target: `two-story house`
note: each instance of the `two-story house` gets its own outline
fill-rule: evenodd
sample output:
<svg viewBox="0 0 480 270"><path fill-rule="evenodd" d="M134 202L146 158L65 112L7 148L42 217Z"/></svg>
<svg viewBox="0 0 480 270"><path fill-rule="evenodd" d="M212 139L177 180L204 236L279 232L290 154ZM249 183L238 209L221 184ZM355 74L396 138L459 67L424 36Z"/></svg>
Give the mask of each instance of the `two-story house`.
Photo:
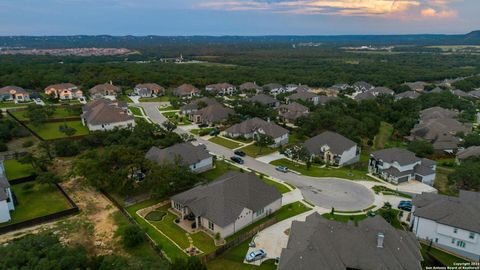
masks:
<svg viewBox="0 0 480 270"><path fill-rule="evenodd" d="M165 91L164 87L161 86L155 83L145 83L141 84L137 84L134 89L134 93L141 97L146 97L144 98L160 96L164 95Z"/></svg>
<svg viewBox="0 0 480 270"><path fill-rule="evenodd" d="M192 172L196 173L200 173L209 170L213 168L213 158L207 150L204 145L198 145L196 146L188 142L183 143L179 143L172 146L168 147L162 149L154 146L149 149L145 156L146 159L150 160L159 164L164 163L178 163L189 167Z"/></svg>
<svg viewBox="0 0 480 270"><path fill-rule="evenodd" d="M433 245L470 259L470 260L478 262L480 258L480 193L470 191L460 190L458 197L449 196L430 193L426 193L416 196L413 200L411 228L417 237L427 241Z"/></svg>
<svg viewBox="0 0 480 270"><path fill-rule="evenodd" d="M56 84L47 86L44 90L45 95L50 95L54 97L56 99L62 99L62 100L78 98L83 97L83 93L81 89L77 86L71 83L59 83L61 84Z"/></svg>
<svg viewBox="0 0 480 270"><path fill-rule="evenodd" d="M30 101L30 96L28 92L24 89L20 87L16 86L6 86L1 88L0 89L0 99L3 100L9 101L13 101L16 103L21 102L25 102Z"/></svg>
<svg viewBox="0 0 480 270"><path fill-rule="evenodd" d="M356 143L340 134L330 131L326 131L305 141L304 146L313 158L319 158L323 162L330 165L339 166L349 165L358 161L360 156L360 148L358 148Z"/></svg>
<svg viewBox="0 0 480 270"><path fill-rule="evenodd" d="M433 186L436 174L436 164L434 161L424 158L423 159L418 157L413 153L407 150L398 148L390 148L381 150L371 153L368 165L369 172L391 183L398 184L412 180L416 180L423 183Z"/></svg>
<svg viewBox="0 0 480 270"><path fill-rule="evenodd" d="M207 85L204 89L208 92L214 93L217 95L223 96L226 95L231 95L235 92L236 88L234 85L227 83L218 83L216 84Z"/></svg>

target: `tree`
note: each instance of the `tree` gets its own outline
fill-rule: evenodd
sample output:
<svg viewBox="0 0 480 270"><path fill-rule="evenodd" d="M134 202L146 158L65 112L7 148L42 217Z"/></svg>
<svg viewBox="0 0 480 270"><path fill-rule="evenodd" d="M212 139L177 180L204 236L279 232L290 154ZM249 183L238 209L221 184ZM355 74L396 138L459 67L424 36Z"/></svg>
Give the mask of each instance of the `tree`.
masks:
<svg viewBox="0 0 480 270"><path fill-rule="evenodd" d="M170 270L207 270L206 266L202 263L198 257L194 256L193 256L186 259L175 259L172 263L170 267Z"/></svg>
<svg viewBox="0 0 480 270"><path fill-rule="evenodd" d="M480 157L471 157L464 161L457 167L455 171L448 176L449 184L455 185L458 190L460 189L476 191L480 191Z"/></svg>
<svg viewBox="0 0 480 270"><path fill-rule="evenodd" d="M259 146L259 154L261 154L264 147L267 147L275 143L274 139L270 136L265 134L259 133L258 133L256 137L256 145Z"/></svg>
<svg viewBox="0 0 480 270"><path fill-rule="evenodd" d="M136 246L145 241L145 236L144 234L138 226L133 225L129 225L121 232L122 240L124 246L128 248L131 248Z"/></svg>
<svg viewBox="0 0 480 270"><path fill-rule="evenodd" d="M60 182L60 178L55 174L51 172L40 172L36 178L36 181L46 184L54 184Z"/></svg>
<svg viewBox="0 0 480 270"><path fill-rule="evenodd" d="M46 172L51 164L51 159L50 159L45 155L34 156L32 153L27 153L18 159L19 163L27 164L31 164L32 167L38 172Z"/></svg>
<svg viewBox="0 0 480 270"><path fill-rule="evenodd" d="M30 123L36 127L40 126L47 121L47 119L51 117L54 113L55 109L54 107L50 105L46 106L41 106L33 104L32 104L27 107L27 109L25 113L25 117L29 119Z"/></svg>
<svg viewBox="0 0 480 270"><path fill-rule="evenodd" d="M76 132L77 130L74 128L67 125L66 120L63 125L59 126L59 131L65 134L70 137L71 136L73 136Z"/></svg>
<svg viewBox="0 0 480 270"><path fill-rule="evenodd" d="M311 155L304 145L296 145L291 148L290 149L291 154L291 158L296 161L301 161L305 163L307 167L307 169L309 169L311 165Z"/></svg>
<svg viewBox="0 0 480 270"><path fill-rule="evenodd" d="M165 121L162 125L168 132L173 132L177 127L173 122L169 121Z"/></svg>
<svg viewBox="0 0 480 270"><path fill-rule="evenodd" d="M462 142L463 147L467 148L471 146L480 146L480 134L475 133L471 133L467 135L463 138L463 144Z"/></svg>
<svg viewBox="0 0 480 270"><path fill-rule="evenodd" d="M424 158L428 156L433 154L434 150L432 145L430 142L421 140L415 140L409 143L407 148L408 150L413 152L418 156L422 158Z"/></svg>

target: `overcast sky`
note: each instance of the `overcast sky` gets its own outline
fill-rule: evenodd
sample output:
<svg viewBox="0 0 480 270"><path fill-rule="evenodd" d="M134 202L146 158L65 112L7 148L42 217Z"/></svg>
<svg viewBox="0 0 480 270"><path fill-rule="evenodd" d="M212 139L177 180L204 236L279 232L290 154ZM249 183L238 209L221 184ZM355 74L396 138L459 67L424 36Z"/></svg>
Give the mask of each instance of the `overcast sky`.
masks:
<svg viewBox="0 0 480 270"><path fill-rule="evenodd" d="M373 34L466 33L480 28L480 0L300 0L0 0L0 35L64 35L89 34L134 35L292 35Z"/></svg>

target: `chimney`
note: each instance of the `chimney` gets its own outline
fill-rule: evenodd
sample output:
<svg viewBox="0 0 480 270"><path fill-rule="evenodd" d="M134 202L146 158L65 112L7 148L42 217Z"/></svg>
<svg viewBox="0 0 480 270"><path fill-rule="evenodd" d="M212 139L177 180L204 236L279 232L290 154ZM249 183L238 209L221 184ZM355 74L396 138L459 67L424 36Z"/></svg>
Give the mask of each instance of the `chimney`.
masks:
<svg viewBox="0 0 480 270"><path fill-rule="evenodd" d="M383 248L384 238L384 236L385 238L384 233L380 232L377 235L377 248Z"/></svg>
<svg viewBox="0 0 480 270"><path fill-rule="evenodd" d="M113 85L112 81L110 79L110 85Z"/></svg>

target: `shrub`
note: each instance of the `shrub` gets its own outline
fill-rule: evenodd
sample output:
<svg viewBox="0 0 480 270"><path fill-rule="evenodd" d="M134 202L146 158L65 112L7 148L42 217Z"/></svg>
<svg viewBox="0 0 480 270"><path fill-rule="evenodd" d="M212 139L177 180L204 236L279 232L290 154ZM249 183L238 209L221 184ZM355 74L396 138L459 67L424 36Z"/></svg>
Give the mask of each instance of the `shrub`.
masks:
<svg viewBox="0 0 480 270"><path fill-rule="evenodd" d="M54 149L57 156L62 157L69 157L73 156L78 155L80 151L77 142L69 140L62 140L58 141L54 141Z"/></svg>
<svg viewBox="0 0 480 270"><path fill-rule="evenodd" d="M123 245L128 248L134 247L141 243L145 240L145 237L143 233L140 229L140 228L134 225L129 225L129 226L125 228L121 235L122 235Z"/></svg>
<svg viewBox="0 0 480 270"><path fill-rule="evenodd" d="M22 143L23 148L24 147L27 148L33 146L33 142L32 140L28 140Z"/></svg>
<svg viewBox="0 0 480 270"><path fill-rule="evenodd" d="M150 212L145 216L145 220L146 219L150 221L158 221L162 220L162 219L166 214L165 212L157 210L155 210Z"/></svg>
<svg viewBox="0 0 480 270"><path fill-rule="evenodd" d="M0 142L0 152L3 152L8 150L8 146L3 142Z"/></svg>

